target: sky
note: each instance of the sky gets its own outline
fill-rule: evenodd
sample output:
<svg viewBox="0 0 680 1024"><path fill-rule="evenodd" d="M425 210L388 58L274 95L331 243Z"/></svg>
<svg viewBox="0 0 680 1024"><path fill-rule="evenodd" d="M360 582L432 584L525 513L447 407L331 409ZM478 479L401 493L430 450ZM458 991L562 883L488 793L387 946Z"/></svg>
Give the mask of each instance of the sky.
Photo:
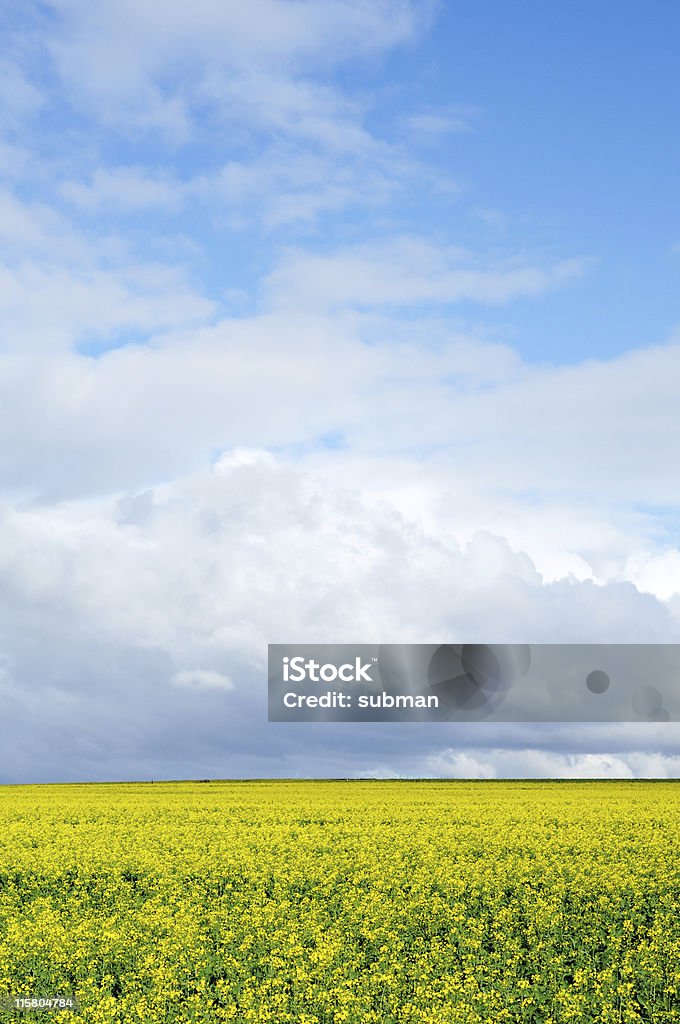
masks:
<svg viewBox="0 0 680 1024"><path fill-rule="evenodd" d="M680 425L677 394L680 377L680 137L678 126L680 11L675 3L562 4L413 0L99 0L30 0L20 5L0 1L0 709L5 726L0 752L0 782L256 777L680 777L678 724L268 724L266 707L267 643L680 643Z"/></svg>

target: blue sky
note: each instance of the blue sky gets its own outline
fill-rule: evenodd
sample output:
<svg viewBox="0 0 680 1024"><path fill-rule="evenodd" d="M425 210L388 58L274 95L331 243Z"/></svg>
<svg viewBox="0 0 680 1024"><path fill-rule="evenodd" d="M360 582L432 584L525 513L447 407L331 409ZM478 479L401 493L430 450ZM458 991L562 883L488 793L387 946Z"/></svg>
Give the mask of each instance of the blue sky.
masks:
<svg viewBox="0 0 680 1024"><path fill-rule="evenodd" d="M0 474L4 543L0 572L3 617L0 698L19 727L47 735L56 719L72 738L35 759L10 745L0 771L7 780L251 774L493 773L604 774L678 773L680 758L674 726L576 735L566 727L546 740L516 728L471 738L431 729L404 737L381 732L379 756L367 731L346 726L326 745L264 721L266 644L291 641L676 642L680 637L676 382L680 374L677 59L680 14L674 4L415 3L404 0L253 0L249 3L58 0L5 6L0 75Z"/></svg>
<svg viewBox="0 0 680 1024"><path fill-rule="evenodd" d="M263 275L277 260L282 246L298 242L315 250L404 231L470 249L490 259L556 260L577 257L589 267L578 286L541 303L514 302L511 316L490 315L470 302L447 312L502 333L529 360L577 361L590 356L604 356L662 340L672 325L680 262L680 220L674 199L679 164L676 134L678 13L672 4L658 4L653 15L635 5L523 5L521 15L510 4L415 6L398 43L391 46L387 8L372 43L362 50L351 37L336 47L322 36L287 69L298 88L302 81L337 127L363 133L363 153L352 152L352 143L330 153L313 129L299 130L299 108L267 113L266 80L255 117L243 96L201 96L200 75L226 69L200 38L200 8L195 43L183 59L180 16L176 35L139 73L147 89L157 88L166 99L162 110L144 120L142 87L136 104L133 83L125 89L126 29L119 28L120 69L97 83L96 68L64 70L65 62L95 63L108 19L86 17L78 4L28 6L8 51L28 75L36 108L31 120L19 101L14 130L50 163L25 168L20 195L49 200L90 234L119 231L147 258L167 258L168 233L193 241L200 251L190 270L198 288L222 305L225 291L241 291L256 300ZM227 165L261 179L230 198L195 180L219 176ZM137 18L142 54L148 32L158 31L157 18ZM336 196L321 197L323 169L336 179ZM111 22L125 25L126 6L110 5ZM89 101L82 101L89 70L99 87ZM275 77L289 54L276 54L280 66L265 69L262 77ZM134 190L147 182L147 204ZM214 31L215 17L205 17L206 29ZM118 203L107 204L116 183ZM338 31L329 14L328 32ZM216 25L228 32L227 18Z"/></svg>

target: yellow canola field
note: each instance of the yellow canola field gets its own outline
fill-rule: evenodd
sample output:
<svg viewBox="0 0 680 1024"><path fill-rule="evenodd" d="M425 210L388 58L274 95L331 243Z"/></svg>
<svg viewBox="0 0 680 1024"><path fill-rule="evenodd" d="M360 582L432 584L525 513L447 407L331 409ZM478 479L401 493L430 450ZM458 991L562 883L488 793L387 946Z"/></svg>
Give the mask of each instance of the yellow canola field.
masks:
<svg viewBox="0 0 680 1024"><path fill-rule="evenodd" d="M80 1024L226 1021L283 1024L508 1024L516 1022L599 1024L680 1022L680 783L666 782L299 781L3 787L0 791L0 996L75 994L80 1011L29 1011L22 1019ZM6 1002L0 1019L20 1019Z"/></svg>

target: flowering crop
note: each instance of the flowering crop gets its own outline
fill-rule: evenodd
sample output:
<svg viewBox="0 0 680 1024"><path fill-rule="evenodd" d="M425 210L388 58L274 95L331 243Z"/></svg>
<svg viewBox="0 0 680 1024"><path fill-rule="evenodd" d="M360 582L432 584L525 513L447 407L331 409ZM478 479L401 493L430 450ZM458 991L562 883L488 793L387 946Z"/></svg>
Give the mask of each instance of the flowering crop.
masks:
<svg viewBox="0 0 680 1024"><path fill-rule="evenodd" d="M53 1009L29 1014L25 1019L79 1024L231 1021L258 1024L534 1024L669 1024L680 1021L680 863L678 859L680 785L672 782L315 782L232 782L6 787L0 791L0 995L71 993L78 999L77 1013Z"/></svg>

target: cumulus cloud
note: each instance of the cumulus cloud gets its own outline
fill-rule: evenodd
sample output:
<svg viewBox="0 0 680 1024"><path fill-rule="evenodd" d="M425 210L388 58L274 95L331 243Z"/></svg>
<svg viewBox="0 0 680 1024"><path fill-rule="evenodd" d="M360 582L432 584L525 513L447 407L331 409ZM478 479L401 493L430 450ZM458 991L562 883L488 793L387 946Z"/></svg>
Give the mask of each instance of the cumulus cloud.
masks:
<svg viewBox="0 0 680 1024"><path fill-rule="evenodd" d="M423 762L425 774L445 778L531 778L586 779L680 778L680 755L631 751L616 755L604 753L566 753L540 749L525 749L509 750L497 749L460 752L449 748L427 758Z"/></svg>
<svg viewBox="0 0 680 1024"><path fill-rule="evenodd" d="M60 778L312 773L351 774L382 770L406 774L514 774L525 763L527 773L585 774L606 769L605 761L567 757L575 733L542 733L552 750L567 746L564 758L518 753L536 746L536 734L504 733L515 754L480 756L474 731L443 727L465 756L440 751L440 726L391 731L389 727L333 726L323 745L313 733L266 726L266 649L269 642L431 642L459 638L479 642L662 641L680 637L680 624L662 602L627 583L545 582L525 553L513 550L503 537L479 534L463 547L444 534L429 537L386 502L375 508L356 491L333 488L268 452L239 450L225 453L211 469L165 485L112 498L53 504L3 506L2 529L6 542L0 563L3 669L0 699L19 736L28 727L41 754L32 764L11 738L4 749L0 770L2 778ZM593 743L600 754L615 734L600 730ZM652 762L637 761L631 772L652 771ZM56 732L60 742L48 745L45 737Z"/></svg>
<svg viewBox="0 0 680 1024"><path fill-rule="evenodd" d="M680 551L676 548L668 548L664 551L656 552L648 547L646 551L640 551L632 553L627 560L624 571L627 577L634 581L641 591L653 593L665 600L680 594Z"/></svg>

